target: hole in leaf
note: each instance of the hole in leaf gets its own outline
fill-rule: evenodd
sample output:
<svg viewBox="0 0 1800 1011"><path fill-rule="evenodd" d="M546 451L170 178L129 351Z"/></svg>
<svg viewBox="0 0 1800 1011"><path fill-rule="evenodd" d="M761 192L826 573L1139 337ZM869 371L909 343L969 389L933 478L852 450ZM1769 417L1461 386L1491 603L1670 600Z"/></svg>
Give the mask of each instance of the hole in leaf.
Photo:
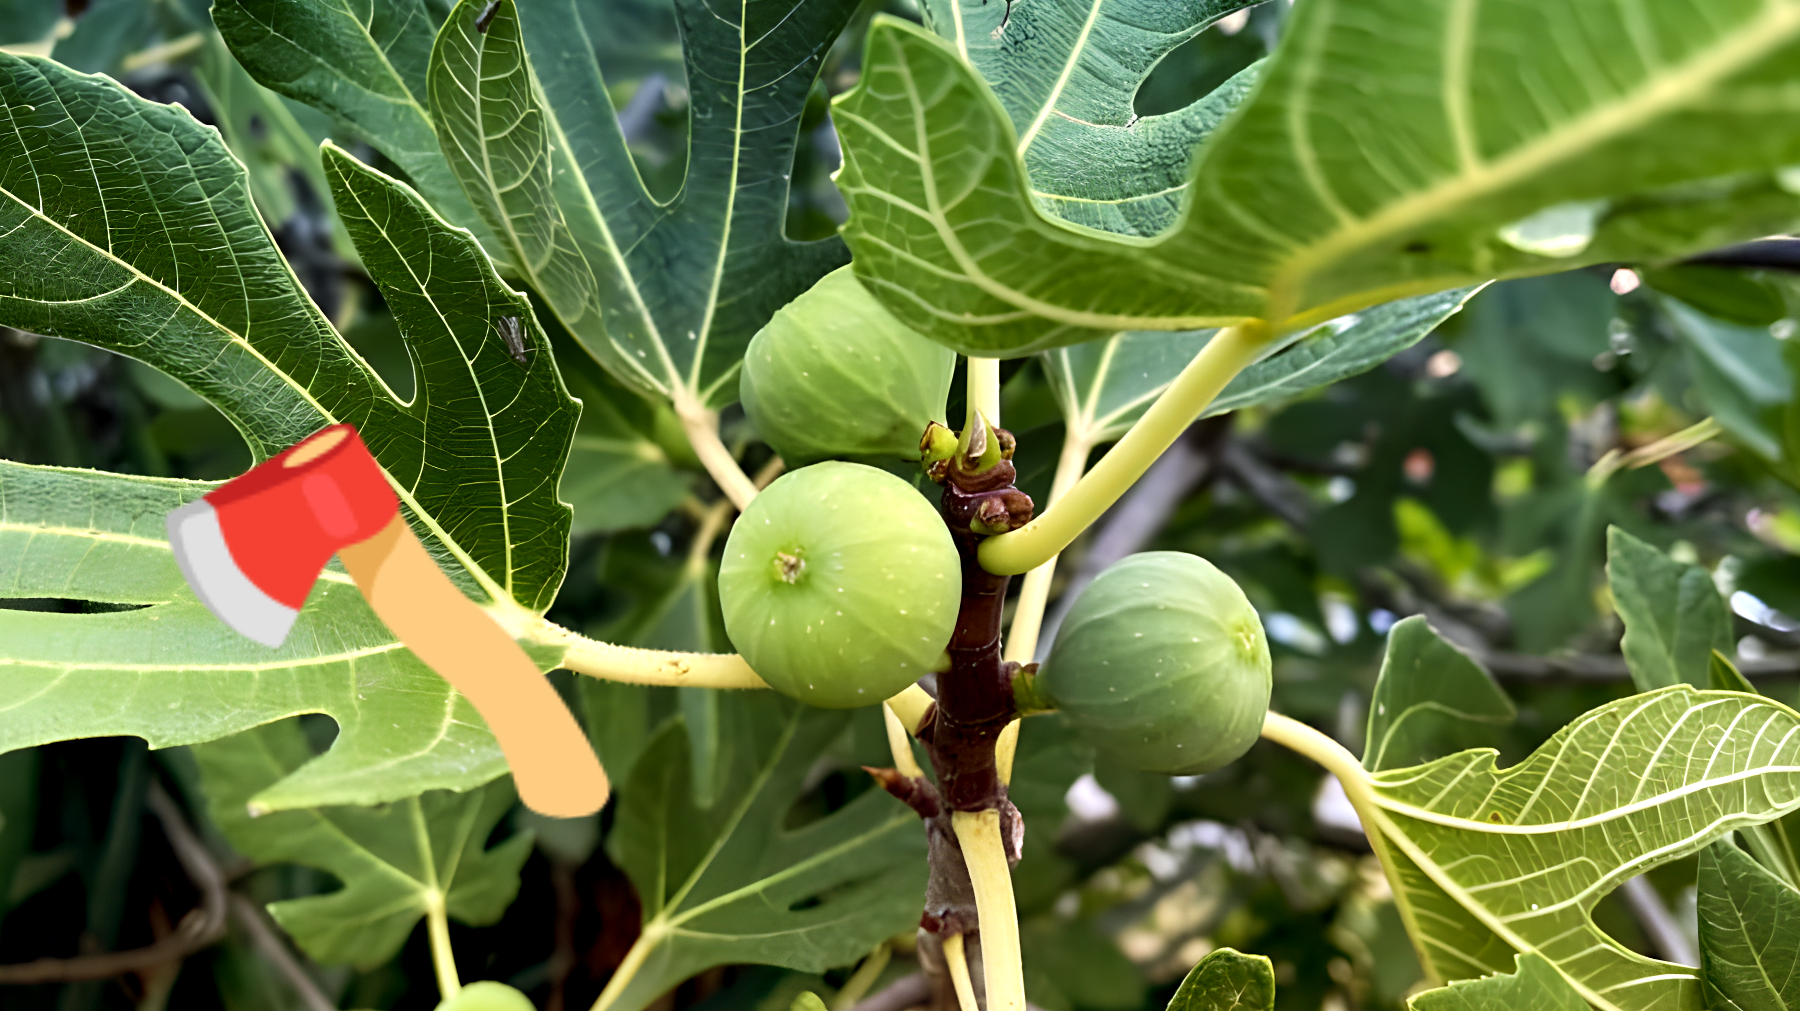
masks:
<svg viewBox="0 0 1800 1011"><path fill-rule="evenodd" d="M1249 23L1233 34L1227 34L1215 23L1165 55L1152 69L1134 96L1133 110L1140 117L1161 115L1182 109L1210 93L1227 80L1267 53L1269 41L1275 36L1272 27L1284 12L1285 4L1266 4L1252 10Z"/></svg>

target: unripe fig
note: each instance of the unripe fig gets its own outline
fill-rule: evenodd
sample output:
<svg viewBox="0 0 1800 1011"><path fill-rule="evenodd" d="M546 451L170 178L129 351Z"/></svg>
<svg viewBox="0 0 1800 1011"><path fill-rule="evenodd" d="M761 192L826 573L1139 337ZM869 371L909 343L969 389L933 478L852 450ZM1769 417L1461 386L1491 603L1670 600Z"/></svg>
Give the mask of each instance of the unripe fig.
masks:
<svg viewBox="0 0 1800 1011"><path fill-rule="evenodd" d="M535 1011L533 1004L523 993L507 985L492 981L480 981L465 985L457 996L443 1002L438 1006L437 1011Z"/></svg>
<svg viewBox="0 0 1800 1011"><path fill-rule="evenodd" d="M1081 594L1059 629L1051 653L1031 687L1037 697L1063 712L1089 742L1144 771L1188 775L1214 770L1241 756L1259 738L1272 688L1271 659L1260 617L1235 582L1205 560L1180 552L1148 552L1130 556L1107 569Z"/></svg>
<svg viewBox="0 0 1800 1011"><path fill-rule="evenodd" d="M740 399L760 435L792 466L827 459L919 458L919 440L929 421L946 422L946 402L955 366L956 354L905 326L844 267L834 271L779 311L749 343L740 380Z"/></svg>
<svg viewBox="0 0 1800 1011"><path fill-rule="evenodd" d="M945 523L936 511L907 481L861 463L825 462L787 473L752 500L730 532L720 567L718 589L728 635L751 668L775 689L816 707L845 708L879 703L941 665L957 616L961 590L960 558Z"/></svg>

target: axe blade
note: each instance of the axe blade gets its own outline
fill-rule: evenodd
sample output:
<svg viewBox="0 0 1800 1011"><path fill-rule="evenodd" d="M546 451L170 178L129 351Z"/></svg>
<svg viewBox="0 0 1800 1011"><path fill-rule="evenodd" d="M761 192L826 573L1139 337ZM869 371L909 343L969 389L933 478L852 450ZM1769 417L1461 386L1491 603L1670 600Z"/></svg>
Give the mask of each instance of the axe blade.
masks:
<svg viewBox="0 0 1800 1011"><path fill-rule="evenodd" d="M270 647L282 645L297 617L298 610L272 598L252 581L233 558L214 507L203 498L170 512L166 518L169 541L177 563L189 586L210 611L241 635Z"/></svg>

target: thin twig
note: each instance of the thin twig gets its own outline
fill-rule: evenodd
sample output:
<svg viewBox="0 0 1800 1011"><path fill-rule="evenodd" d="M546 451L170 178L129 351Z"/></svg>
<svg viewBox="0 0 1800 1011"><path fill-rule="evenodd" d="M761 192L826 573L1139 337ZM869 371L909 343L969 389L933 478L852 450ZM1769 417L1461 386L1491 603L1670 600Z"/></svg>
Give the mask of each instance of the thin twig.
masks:
<svg viewBox="0 0 1800 1011"><path fill-rule="evenodd" d="M23 985L101 979L148 970L168 961L178 960L216 942L224 933L227 904L224 876L215 860L188 826L179 809L158 783L151 781L145 800L161 824L180 865L201 894L201 904L183 916L172 933L148 946L127 951L81 956L65 959L43 958L31 962L0 966L0 985Z"/></svg>
<svg viewBox="0 0 1800 1011"><path fill-rule="evenodd" d="M230 897L230 912L234 921L243 929L258 952L290 984L306 1011L337 1011L336 1005L321 990L266 921L264 912L253 902L241 894L232 893Z"/></svg>

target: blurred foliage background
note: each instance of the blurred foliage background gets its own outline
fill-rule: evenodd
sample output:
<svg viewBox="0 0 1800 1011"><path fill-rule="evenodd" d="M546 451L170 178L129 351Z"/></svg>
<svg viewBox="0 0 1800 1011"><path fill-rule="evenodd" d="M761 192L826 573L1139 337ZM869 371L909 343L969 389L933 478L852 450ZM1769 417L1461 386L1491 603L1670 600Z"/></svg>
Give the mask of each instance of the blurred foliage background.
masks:
<svg viewBox="0 0 1800 1011"><path fill-rule="evenodd" d="M1772 242L1682 265L1624 265L1491 286L1425 341L1370 372L1303 399L1202 422L1069 554L1058 575L1064 603L1105 565L1137 549L1179 549L1208 557L1244 585L1277 647L1274 708L1325 729L1357 751L1387 628L1419 613L1501 678L1520 709L1502 758L1515 761L1576 714L1631 691L1603 575L1604 528L1613 523L1710 572L1736 613L1739 665L1774 697L1794 703L1800 649L1800 410L1794 396L1800 292L1791 245ZM1097 763L1049 717L1027 721L1013 793L1030 829L1017 878L1030 1000L1047 1011L1160 1009L1185 971L1212 947L1228 945L1275 960L1282 1009L1397 1009L1421 975L1380 873L1344 800L1310 763L1266 744L1217 774L1176 780ZM10 986L0 966L0 1006L11 1010L431 1008L437 994L422 928L390 962L369 968L311 964L257 908L337 887L325 873L240 859L207 820L194 757L180 749L151 754L135 739L68 742L0 757L0 964L154 945L202 898L170 822L188 821L237 902L220 944L116 977ZM0 45L114 76L147 98L181 104L220 132L250 170L256 203L315 300L403 398L413 379L391 318L342 237L322 183L316 145L333 132L329 120L257 86L229 55L197 0L0 1ZM712 541L691 552L707 481L669 413L614 384L563 334L557 360L586 409L562 494L577 507L571 571L550 617L601 639L662 648L727 651L712 587ZM219 412L152 368L84 345L0 330L0 456L22 462L216 480L242 471L250 454ZM517 898L496 926L452 932L465 977L507 980L553 1011L590 1004L638 932L638 899L602 848L612 814L556 824L515 809L495 825L493 841L535 830ZM598 52L638 165L654 191L669 192L682 178L687 96L673 11L666 0L595 0L617 24ZM755 965L710 970L663 997L657 1009L783 1011L802 988L874 1009L914 967L908 935L865 962L818 978ZM871 0L833 48L802 123L788 223L794 237L829 235L844 211L830 178L838 157L826 102L856 83L859 36L877 10L918 18L912 0ZM1288 3L1276 0L1215 25L1167 57L1136 97L1142 115L1179 108L1265 54L1278 37ZM662 718L708 719L705 694L583 681L555 675L619 779ZM1688 860L1608 897L1595 916L1617 940L1649 955L1692 961L1694 868ZM1042 497L1061 443L1061 421L1048 384L1031 359L1005 363L1004 423L1017 435L1023 487ZM791 822L838 808L871 786L858 765L888 763L880 717L871 709L819 760ZM1609 453L1642 447L1711 417L1721 436L1648 466L1610 471ZM753 467L767 455L736 410L725 430ZM5 605L81 612L87 601L30 600ZM301 719L317 747L334 733L323 717ZM337 138L390 173L374 151Z"/></svg>

